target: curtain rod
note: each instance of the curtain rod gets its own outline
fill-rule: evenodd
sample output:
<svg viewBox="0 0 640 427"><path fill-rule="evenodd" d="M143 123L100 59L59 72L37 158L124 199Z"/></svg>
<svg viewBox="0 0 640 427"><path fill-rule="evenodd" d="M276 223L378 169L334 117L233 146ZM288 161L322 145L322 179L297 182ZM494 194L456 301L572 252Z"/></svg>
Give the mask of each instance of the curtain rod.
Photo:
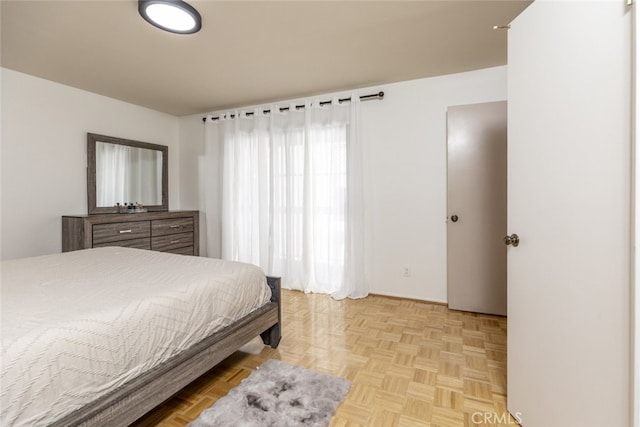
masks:
<svg viewBox="0 0 640 427"><path fill-rule="evenodd" d="M360 96L360 100L384 99L384 91L377 92L379 93ZM339 103L351 101L351 97L338 99ZM321 106L332 103L331 99L328 101L322 101L318 104ZM280 112L287 111L291 108L289 107L278 108ZM305 108L305 105L295 105L296 110L300 109ZM250 116L254 115L254 112L245 112L246 116ZM270 113L270 109L263 110L264 114ZM207 117L203 117L201 121L206 122ZM219 120L219 117L212 117L212 120ZM233 118L236 116L232 113L229 117Z"/></svg>

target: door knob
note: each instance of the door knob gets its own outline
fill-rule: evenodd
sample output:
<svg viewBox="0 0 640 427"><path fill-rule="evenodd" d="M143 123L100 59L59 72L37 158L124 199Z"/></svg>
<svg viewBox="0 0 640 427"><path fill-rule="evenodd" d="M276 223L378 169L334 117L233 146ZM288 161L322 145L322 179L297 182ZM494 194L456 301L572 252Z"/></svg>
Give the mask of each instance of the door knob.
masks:
<svg viewBox="0 0 640 427"><path fill-rule="evenodd" d="M454 215L451 216L451 221L453 222L457 222L459 218L458 217L458 216L454 214Z"/></svg>
<svg viewBox="0 0 640 427"><path fill-rule="evenodd" d="M505 245L511 245L515 247L517 247L519 244L519 236L515 233L511 235L506 235L503 240Z"/></svg>

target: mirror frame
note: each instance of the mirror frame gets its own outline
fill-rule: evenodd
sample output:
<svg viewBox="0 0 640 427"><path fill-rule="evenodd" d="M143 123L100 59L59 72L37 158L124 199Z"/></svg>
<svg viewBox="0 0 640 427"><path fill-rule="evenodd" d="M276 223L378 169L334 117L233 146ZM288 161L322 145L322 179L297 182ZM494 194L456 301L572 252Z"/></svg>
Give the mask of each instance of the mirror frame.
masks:
<svg viewBox="0 0 640 427"><path fill-rule="evenodd" d="M150 212L155 211L168 211L168 146L155 144L102 135L87 133L87 183L88 205L88 214L118 213L117 207L96 207L96 142L105 142L133 147L149 149L161 151L163 160L162 165L162 205L147 205L143 206Z"/></svg>

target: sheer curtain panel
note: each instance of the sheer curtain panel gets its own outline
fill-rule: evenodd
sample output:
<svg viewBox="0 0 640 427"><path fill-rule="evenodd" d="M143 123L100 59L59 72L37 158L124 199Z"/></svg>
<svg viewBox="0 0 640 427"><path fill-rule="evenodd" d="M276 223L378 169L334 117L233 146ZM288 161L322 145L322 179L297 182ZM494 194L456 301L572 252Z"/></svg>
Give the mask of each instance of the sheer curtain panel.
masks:
<svg viewBox="0 0 640 427"><path fill-rule="evenodd" d="M268 274L281 276L285 288L330 294L335 298L361 298L368 294L363 265L362 152L358 129L359 97L354 94L351 102L340 103L335 98L330 105L307 101L304 108L289 107L289 111L280 111L280 106L272 105L268 114L259 109L248 115L245 111L222 115L218 121L207 119L207 134L213 134L222 148L222 258L260 265Z"/></svg>

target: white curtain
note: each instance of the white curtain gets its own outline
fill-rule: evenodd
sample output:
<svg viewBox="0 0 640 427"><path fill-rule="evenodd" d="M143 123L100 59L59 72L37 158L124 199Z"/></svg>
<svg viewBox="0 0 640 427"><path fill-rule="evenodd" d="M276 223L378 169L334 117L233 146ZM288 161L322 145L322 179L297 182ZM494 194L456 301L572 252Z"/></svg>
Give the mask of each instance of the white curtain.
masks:
<svg viewBox="0 0 640 427"><path fill-rule="evenodd" d="M98 142L96 144L96 180L97 184L96 193L96 206L114 206L118 202L122 204L125 203L126 183L126 171L128 163L128 147L123 145Z"/></svg>
<svg viewBox="0 0 640 427"><path fill-rule="evenodd" d="M279 106L271 106L269 115L258 109L248 116L244 111L223 115L217 121L208 120L207 135L216 135L222 158L222 258L251 263L261 266L268 274L282 276L283 287L310 292L329 293L335 298L360 298L368 294L363 265L362 152L358 129L359 97L354 94L351 102L339 103L336 98L330 105L307 101L303 110L290 106L288 111L280 112Z"/></svg>

